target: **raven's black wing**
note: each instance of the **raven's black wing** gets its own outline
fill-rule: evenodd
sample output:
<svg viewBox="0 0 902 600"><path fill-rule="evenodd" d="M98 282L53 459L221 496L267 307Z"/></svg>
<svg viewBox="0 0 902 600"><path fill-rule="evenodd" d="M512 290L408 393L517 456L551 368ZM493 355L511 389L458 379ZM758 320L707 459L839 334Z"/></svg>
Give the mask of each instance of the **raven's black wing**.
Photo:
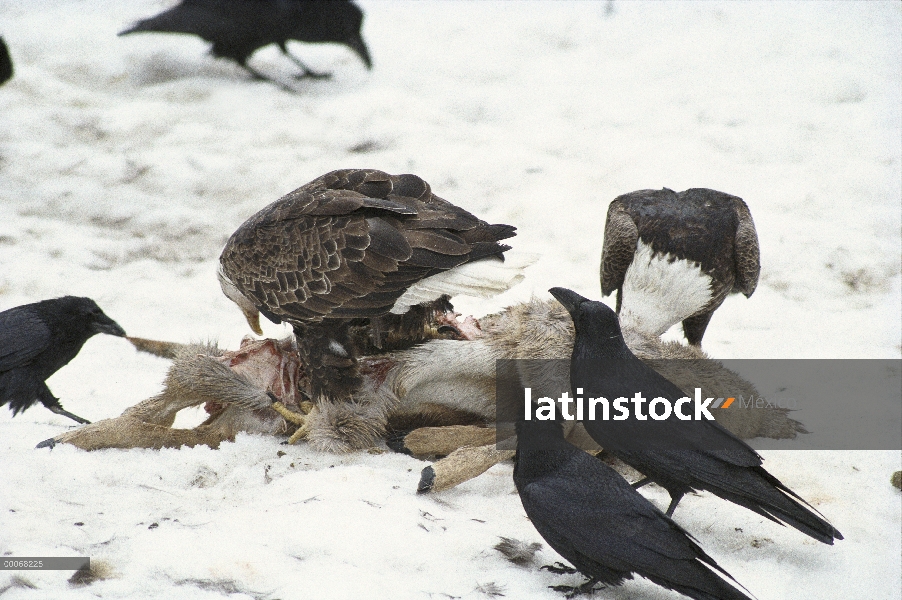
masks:
<svg viewBox="0 0 902 600"><path fill-rule="evenodd" d="M229 18L228 3L209 0L187 0L171 8L150 18L140 20L131 27L119 33L120 36L138 32L157 32L193 34L203 38L208 41L215 41L223 38L227 39L233 34L235 27L235 22Z"/></svg>
<svg viewBox="0 0 902 600"><path fill-rule="evenodd" d="M761 456L744 442L714 421L702 420L680 420L673 415L663 421L630 419L623 421L585 421L584 426L592 438L619 458L667 488L667 482L678 482L693 489L705 489L724 499L745 507L773 521L786 523L824 543L832 544L834 538L842 539L841 534L810 506L803 506L804 500L763 468ZM648 401L660 396L673 402L684 394L673 384L637 359L606 361L604 374L576 378L588 388L583 391L588 395L603 389L611 401L618 396L630 397L640 390Z"/></svg>
<svg viewBox="0 0 902 600"><path fill-rule="evenodd" d="M185 0L181 3L152 17L138 21L131 27L119 33L120 36L139 32L182 33L196 35L212 43L221 43L245 49L249 53L262 46L287 39L299 20L303 20L307 3L290 3L243 0Z"/></svg>
<svg viewBox="0 0 902 600"><path fill-rule="evenodd" d="M574 360L571 369L571 380L583 388L582 398L606 397L612 404L619 396L630 400L639 391L645 399L644 410L647 417L650 402L659 397L667 399L675 409L666 420L647 419L643 421L635 418L633 402L629 403L631 417L625 421L603 420L597 415L594 421L584 420L585 428L599 444L614 451L643 450L669 450L673 449L697 451L709 455L716 455L718 459L739 466L760 466L763 460L750 446L715 421L701 420L682 420L676 416L676 402L687 394L634 356L605 361L601 369L595 361ZM681 407L682 414L694 414L693 403Z"/></svg>
<svg viewBox="0 0 902 600"><path fill-rule="evenodd" d="M528 516L546 541L587 576L594 577L603 582L617 583L634 572L668 589L673 589L693 598L718 598L726 600L748 600L747 596L730 584L726 578L732 579L682 528L662 513L636 491L614 471L599 461L576 449L569 461L554 474L529 483L519 491Z"/></svg>
<svg viewBox="0 0 902 600"><path fill-rule="evenodd" d="M20 306L0 313L0 373L26 365L36 356L45 350L51 341L51 331L36 312L26 306Z"/></svg>

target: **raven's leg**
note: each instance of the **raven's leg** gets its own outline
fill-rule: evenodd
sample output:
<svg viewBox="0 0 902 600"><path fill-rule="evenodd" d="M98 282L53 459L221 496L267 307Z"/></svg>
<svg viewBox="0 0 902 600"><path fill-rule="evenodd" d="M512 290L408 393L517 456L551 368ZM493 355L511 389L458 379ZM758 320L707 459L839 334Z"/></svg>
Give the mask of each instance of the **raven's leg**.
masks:
<svg viewBox="0 0 902 600"><path fill-rule="evenodd" d="M47 406L50 411L60 415L65 416L81 424L90 424L91 422L76 415L64 409L58 403L53 405Z"/></svg>
<svg viewBox="0 0 902 600"><path fill-rule="evenodd" d="M91 422L63 409L58 398L54 397L52 393L46 385L46 383L42 383L40 387L37 391L38 399L46 408L55 413L69 418L81 424L89 424Z"/></svg>
<svg viewBox="0 0 902 600"><path fill-rule="evenodd" d="M632 484L633 489L638 489L649 483L653 482L652 481L649 477L645 477L641 479Z"/></svg>
<svg viewBox="0 0 902 600"><path fill-rule="evenodd" d="M294 76L297 79L302 79L306 78L315 79L329 79L332 77L331 73L320 72L316 72L310 69L299 59L290 53L288 51L285 42L280 42L278 45L283 54L303 70L303 73Z"/></svg>
<svg viewBox="0 0 902 600"><path fill-rule="evenodd" d="M546 570L553 573L558 574L574 574L578 572L578 570L574 568L568 566L560 562L557 562L552 565L547 565L540 567L540 570Z"/></svg>
<svg viewBox="0 0 902 600"><path fill-rule="evenodd" d="M667 511L666 512L666 516L671 517L677 506L684 494L683 493L679 493L671 496L671 502Z"/></svg>
<svg viewBox="0 0 902 600"><path fill-rule="evenodd" d="M602 588L595 588L595 584L599 582L596 578L591 578L580 586L571 586L563 585L549 586L549 588L559 592L564 593L566 598L571 599L578 596L585 595L591 595L598 589L603 589L604 585Z"/></svg>
<svg viewBox="0 0 902 600"><path fill-rule="evenodd" d="M687 318L682 321L684 334L688 342L694 346L700 346L703 337L714 311L712 311Z"/></svg>
<svg viewBox="0 0 902 600"><path fill-rule="evenodd" d="M287 92L297 93L297 90L264 74L243 62L238 62L237 64L251 74L254 79L265 81L273 84Z"/></svg>

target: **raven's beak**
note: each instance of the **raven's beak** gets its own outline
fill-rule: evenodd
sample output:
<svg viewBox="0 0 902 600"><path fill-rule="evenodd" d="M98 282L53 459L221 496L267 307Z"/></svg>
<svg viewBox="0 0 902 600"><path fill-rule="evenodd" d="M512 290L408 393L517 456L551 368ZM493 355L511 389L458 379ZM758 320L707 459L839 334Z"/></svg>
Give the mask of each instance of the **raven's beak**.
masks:
<svg viewBox="0 0 902 600"><path fill-rule="evenodd" d="M104 314L98 316L93 325L94 329L97 333L103 333L120 337L125 337L126 333L124 329L111 319Z"/></svg>
<svg viewBox="0 0 902 600"><path fill-rule="evenodd" d="M345 41L345 44L355 52L361 59L369 71L372 69L372 61L368 49L359 33L357 35Z"/></svg>
<svg viewBox="0 0 902 600"><path fill-rule="evenodd" d="M555 287L548 290L553 297L565 307L570 315L573 316L578 306L584 302L589 300L568 289L559 287Z"/></svg>

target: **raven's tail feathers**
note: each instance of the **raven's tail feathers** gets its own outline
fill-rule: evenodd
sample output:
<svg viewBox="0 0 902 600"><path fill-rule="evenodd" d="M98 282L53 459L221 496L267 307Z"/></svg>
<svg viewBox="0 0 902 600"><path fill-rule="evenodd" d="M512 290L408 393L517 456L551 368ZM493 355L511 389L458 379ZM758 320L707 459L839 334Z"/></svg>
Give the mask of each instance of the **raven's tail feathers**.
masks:
<svg viewBox="0 0 902 600"><path fill-rule="evenodd" d="M743 483L741 491L707 488L712 492L721 497L744 507L777 523L789 525L823 543L832 545L835 539L843 539L842 534L834 527L814 508L762 467L743 468L748 475Z"/></svg>
<svg viewBox="0 0 902 600"><path fill-rule="evenodd" d="M691 561L682 568L677 581L667 578L646 576L653 582L666 588L671 589L695 600L750 600L756 597L719 565L699 547L697 547L699 555L695 561Z"/></svg>

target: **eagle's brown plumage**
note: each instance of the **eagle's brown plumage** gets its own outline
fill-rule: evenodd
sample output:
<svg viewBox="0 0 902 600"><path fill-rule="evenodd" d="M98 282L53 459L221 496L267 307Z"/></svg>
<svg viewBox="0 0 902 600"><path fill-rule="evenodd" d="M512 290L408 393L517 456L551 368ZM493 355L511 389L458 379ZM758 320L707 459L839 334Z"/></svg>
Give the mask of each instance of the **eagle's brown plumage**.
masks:
<svg viewBox="0 0 902 600"><path fill-rule="evenodd" d="M514 235L514 226L486 224L468 212L432 194L429 184L415 175L390 175L377 170L351 169L330 172L293 191L249 218L229 239L221 255L221 281L225 294L240 304L245 300L272 321L292 323L299 340L299 347L312 372L311 394L343 397L357 385L355 350L346 331L350 320L386 316L409 287L426 278L470 262L502 255L509 247L497 242Z"/></svg>
<svg viewBox="0 0 902 600"><path fill-rule="evenodd" d="M661 190L642 190L619 196L612 201L608 210L601 264L602 294L606 296L617 290L617 309L619 313L623 300L623 288L626 274L632 263L640 240L652 249L654 254L698 263L702 272L711 278L711 299L683 322L684 333L691 344L699 345L712 314L721 305L728 294L740 292L749 298L756 288L760 271L760 254L756 231L748 206L741 198L710 189L694 188L678 193L665 188Z"/></svg>

